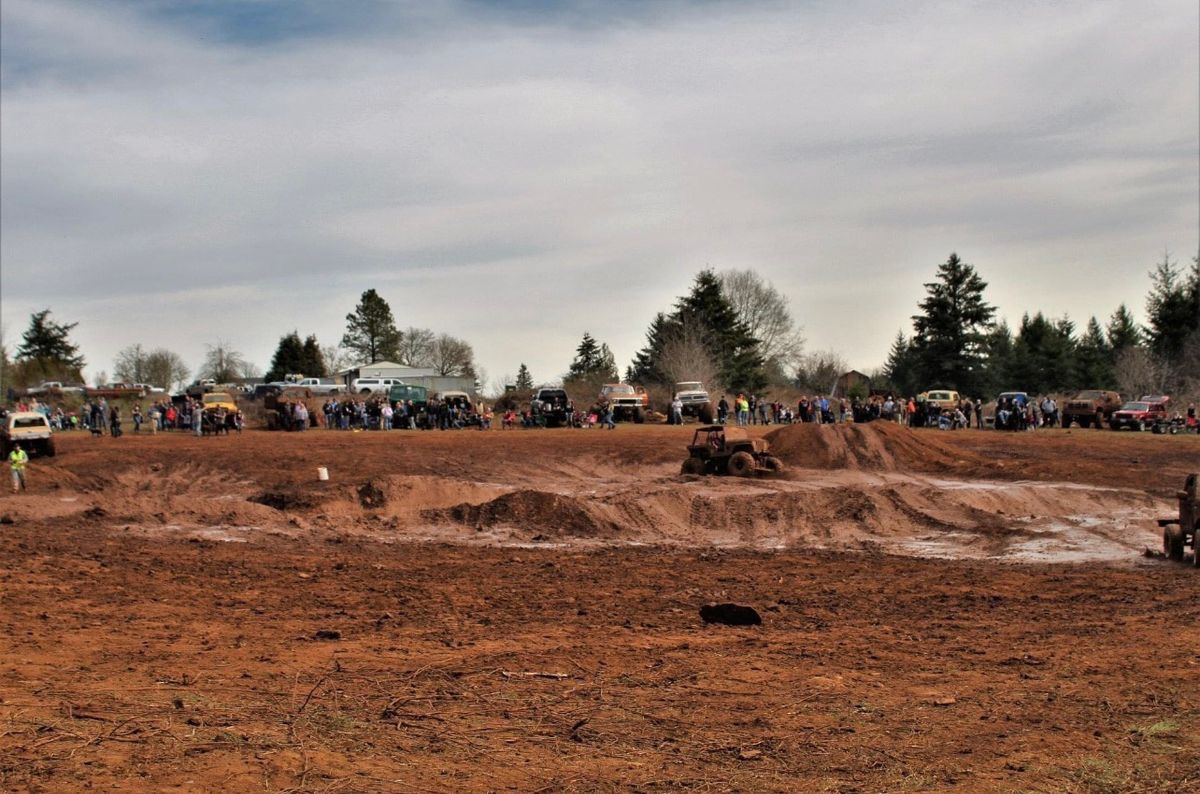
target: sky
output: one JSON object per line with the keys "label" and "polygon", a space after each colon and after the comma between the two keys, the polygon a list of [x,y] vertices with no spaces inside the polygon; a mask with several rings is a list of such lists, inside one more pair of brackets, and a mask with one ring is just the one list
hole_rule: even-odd
{"label": "sky", "polygon": [[427,327],[469,340],[489,384],[513,375],[523,361],[539,383],[562,377],[585,330],[611,347],[622,370],[642,344],[654,313],[670,309],[701,269],[753,269],[785,294],[810,351],[833,350],[862,371],[882,365],[897,331],[906,331],[937,265],[955,251],[989,283],[985,296],[1015,326],[1023,312],[1106,318],[1123,302],[1142,318],[1149,271],[1166,253],[1187,264],[1200,248],[1200,24],[1196,0],[1046,2],[767,2],[587,0],[559,2],[187,0],[5,0],[0,6],[0,320],[11,352],[34,311],[49,307],[58,321],[71,323],[92,378],[129,344],[171,348],[198,367],[208,344],[226,342],[266,370],[280,336],[293,330],[335,344],[363,291],[373,287],[389,302],[399,326]]}

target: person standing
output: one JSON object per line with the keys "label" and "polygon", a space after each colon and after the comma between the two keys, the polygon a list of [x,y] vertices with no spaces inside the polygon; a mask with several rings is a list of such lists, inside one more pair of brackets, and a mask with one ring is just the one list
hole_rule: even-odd
{"label": "person standing", "polygon": [[195,403],[192,414],[192,428],[196,437],[201,437],[203,433],[203,403],[199,401]]}
{"label": "person standing", "polygon": [[9,456],[13,493],[26,490],[26,486],[25,469],[28,462],[28,456],[17,442]]}
{"label": "person standing", "polygon": [[683,422],[682,412],[683,406],[682,402],[678,394],[676,394],[671,404],[671,410],[672,424],[681,425]]}

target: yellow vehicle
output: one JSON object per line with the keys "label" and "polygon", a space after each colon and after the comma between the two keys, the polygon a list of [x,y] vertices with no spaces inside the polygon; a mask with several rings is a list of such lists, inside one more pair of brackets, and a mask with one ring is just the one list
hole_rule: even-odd
{"label": "yellow vehicle", "polygon": [[49,421],[43,414],[36,412],[14,412],[7,415],[0,429],[0,453],[7,457],[17,443],[28,453],[52,457],[56,454],[55,443]]}
{"label": "yellow vehicle", "polygon": [[951,390],[938,389],[940,390],[933,390],[923,393],[925,399],[924,401],[927,406],[933,406],[940,410],[953,410],[958,406],[961,400],[959,392]]}
{"label": "yellow vehicle", "polygon": [[216,411],[223,408],[228,412],[236,412],[238,409],[233,397],[228,393],[224,392],[211,392],[203,395],[202,398],[203,407],[205,411]]}

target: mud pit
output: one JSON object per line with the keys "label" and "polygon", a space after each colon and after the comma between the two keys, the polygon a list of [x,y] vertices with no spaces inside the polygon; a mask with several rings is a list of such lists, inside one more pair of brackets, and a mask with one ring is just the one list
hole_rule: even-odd
{"label": "mud pit", "polygon": [[[572,431],[266,435],[208,439],[166,435],[116,440],[63,436],[60,458],[33,462],[31,493],[3,501],[5,660],[0,682],[0,785],[59,792],[115,782],[123,789],[405,790],[594,789],[830,790],[966,789],[1184,790],[1198,779],[1195,683],[1200,679],[1200,583],[1192,569],[1142,557],[1186,472],[1200,467],[1200,439],[1081,431],[1024,434],[918,431],[876,425],[844,428],[787,427],[769,434],[787,476],[753,481],[678,476],[689,428],[623,426],[614,433]],[[731,600],[755,605],[765,625],[751,629],[704,628],[696,612],[704,603]]]}

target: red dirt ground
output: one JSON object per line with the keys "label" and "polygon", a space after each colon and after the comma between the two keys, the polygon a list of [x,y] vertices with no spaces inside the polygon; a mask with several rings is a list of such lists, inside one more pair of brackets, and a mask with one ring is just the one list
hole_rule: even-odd
{"label": "red dirt ground", "polygon": [[[0,621],[0,787],[5,790],[366,791],[1200,791],[1200,570],[1143,555],[1186,472],[1200,469],[1200,438],[1074,430],[1025,433],[916,431],[880,425],[863,428],[786,427],[770,437],[789,467],[783,479],[747,481],[677,475],[690,428],[620,426],[619,430],[360,434],[315,432],[198,439],[179,435],[94,439],[64,434],[58,458],[32,462],[29,494],[0,497]],[[747,629],[704,625],[698,607],[727,601],[756,607],[764,624]]]}

